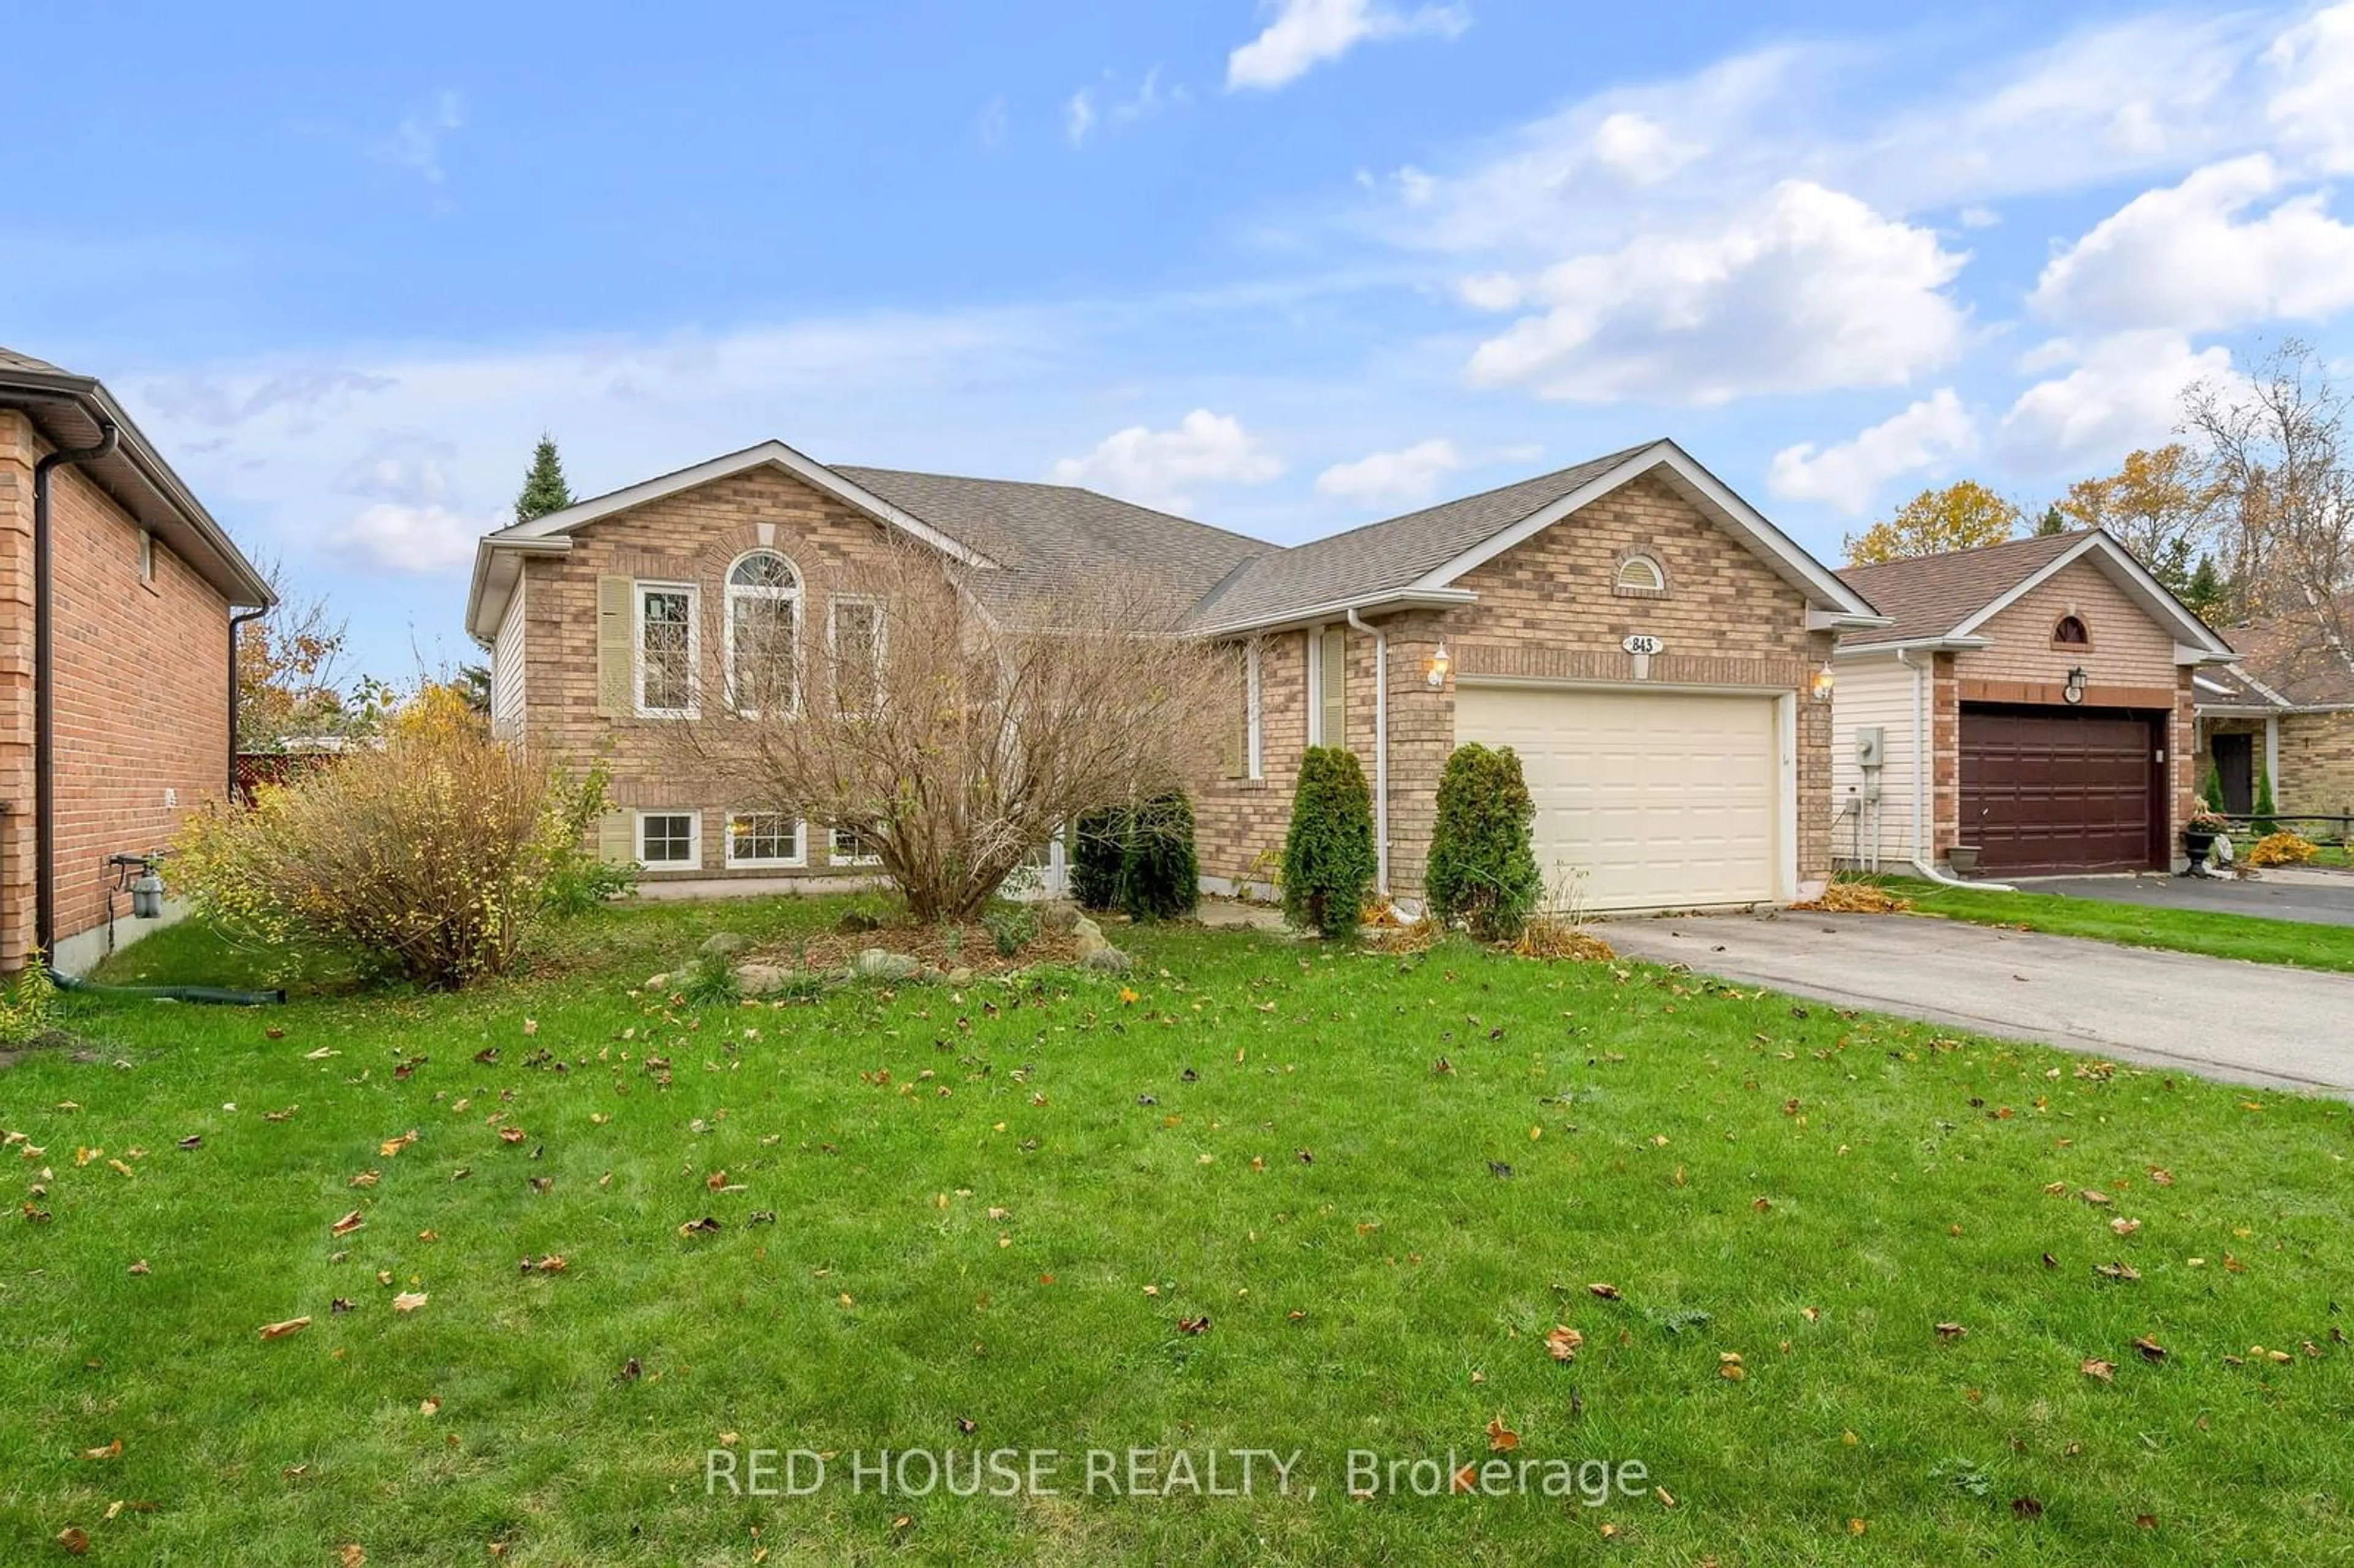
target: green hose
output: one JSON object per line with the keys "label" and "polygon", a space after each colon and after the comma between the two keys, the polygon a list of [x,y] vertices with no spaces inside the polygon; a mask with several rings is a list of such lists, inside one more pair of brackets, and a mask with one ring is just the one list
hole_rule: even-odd
{"label": "green hose", "polygon": [[99,984],[51,969],[51,980],[60,991],[105,997],[170,1001],[229,1006],[260,1006],[284,1003],[287,995],[283,990],[254,991],[199,986],[117,986]]}

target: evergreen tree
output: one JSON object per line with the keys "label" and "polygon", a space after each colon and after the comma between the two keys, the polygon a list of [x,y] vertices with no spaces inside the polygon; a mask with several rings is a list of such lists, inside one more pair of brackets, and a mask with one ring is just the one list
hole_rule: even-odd
{"label": "evergreen tree", "polygon": [[2211,764],[2202,789],[2202,799],[2206,808],[2219,815],[2226,814],[2226,801],[2219,769]]}
{"label": "evergreen tree", "polygon": [[1285,848],[1281,887],[1286,917],[1295,927],[1312,928],[1324,937],[1347,937],[1358,929],[1363,906],[1375,881],[1377,868],[1370,792],[1360,763],[1352,753],[1338,747],[1310,747],[1304,750]]}
{"label": "evergreen tree", "polygon": [[515,522],[527,522],[564,509],[575,503],[565,476],[557,446],[551,435],[544,433],[538,441],[524,483],[514,506]]}
{"label": "evergreen tree", "polygon": [[2251,826],[2253,832],[2260,838],[2280,831],[2275,816],[2276,807],[2268,769],[2259,763]]}
{"label": "evergreen tree", "polygon": [[2216,567],[2211,555],[2202,554],[2180,597],[2188,607],[2203,617],[2223,606],[2226,598],[2227,587]]}
{"label": "evergreen tree", "polygon": [[2039,521],[2035,532],[2040,536],[2056,535],[2066,531],[2066,521],[2059,506],[2055,503],[2048,506]]}
{"label": "evergreen tree", "polygon": [[1543,891],[1531,838],[1534,809],[1518,757],[1511,747],[1490,749],[1474,741],[1456,748],[1445,766],[1437,795],[1437,813],[1425,881],[1434,912],[1443,920],[1462,917],[1476,939],[1493,942],[1517,939]]}

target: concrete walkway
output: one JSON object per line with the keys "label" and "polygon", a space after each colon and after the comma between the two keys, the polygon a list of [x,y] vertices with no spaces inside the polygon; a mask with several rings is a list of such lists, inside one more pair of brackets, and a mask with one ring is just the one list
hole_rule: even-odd
{"label": "concrete walkway", "polygon": [[1978,1033],[2031,1041],[2239,1084],[2312,1090],[2354,1098],[2354,978],[1920,917],[1786,912],[1760,916],[1695,916],[1610,922],[1599,933],[1623,954],[1848,1006],[1914,1018]]}

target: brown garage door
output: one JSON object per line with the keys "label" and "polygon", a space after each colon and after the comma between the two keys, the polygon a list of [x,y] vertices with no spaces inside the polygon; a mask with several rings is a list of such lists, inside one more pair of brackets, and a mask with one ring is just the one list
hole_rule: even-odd
{"label": "brown garage door", "polygon": [[1962,842],[1978,845],[1981,867],[1989,872],[2110,871],[2162,867],[2166,864],[2159,756],[2164,731],[2162,716],[2127,711],[1963,705],[1960,719],[1960,798]]}

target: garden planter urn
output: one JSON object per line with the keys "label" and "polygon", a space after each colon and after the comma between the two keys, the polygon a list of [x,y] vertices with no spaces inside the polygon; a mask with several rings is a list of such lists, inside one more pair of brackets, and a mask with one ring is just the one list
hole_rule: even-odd
{"label": "garden planter urn", "polygon": [[1952,873],[1957,876],[1967,877],[1974,874],[1978,867],[1979,853],[1978,847],[1956,845],[1949,849],[1947,858]]}

